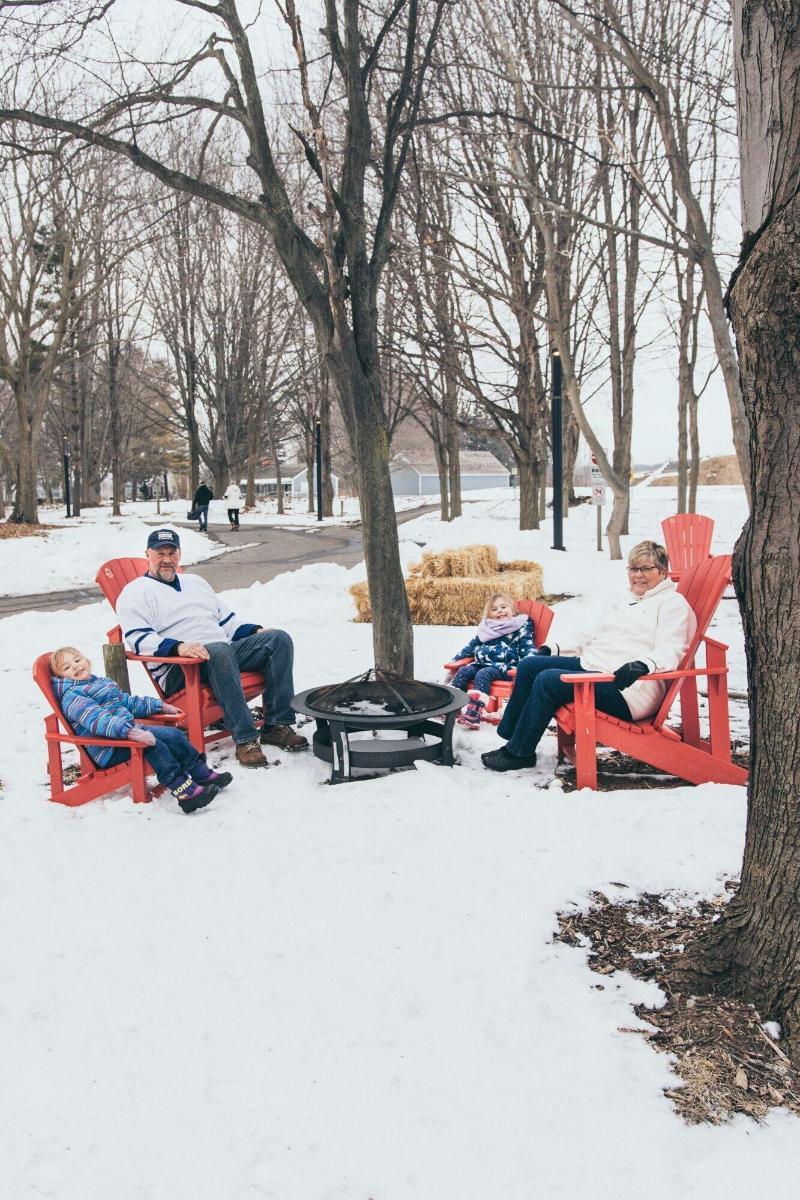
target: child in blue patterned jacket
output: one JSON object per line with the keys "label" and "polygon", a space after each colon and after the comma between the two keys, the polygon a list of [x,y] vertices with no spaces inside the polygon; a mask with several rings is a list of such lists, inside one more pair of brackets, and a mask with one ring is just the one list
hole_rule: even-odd
{"label": "child in blue patterned jacket", "polygon": [[[151,726],[146,728],[136,724],[136,719],[159,713],[177,714],[182,711],[156,697],[133,696],[123,692],[110,678],[93,676],[89,659],[74,647],[64,646],[51,654],[50,664],[54,691],[66,719],[79,736],[134,740],[145,745],[144,757],[155,773],[160,784],[170,789],[184,813],[191,813],[211,802],[218,791],[232,781],[231,774],[212,771],[191,744],[183,731],[172,727]],[[87,753],[98,766],[106,768],[130,759],[131,750],[121,747],[93,745],[85,747]]]}
{"label": "child in blue patterned jacket", "polygon": [[459,724],[473,730],[479,727],[483,710],[488,700],[488,694],[492,683],[499,680],[507,680],[509,669],[518,665],[521,660],[536,653],[533,624],[528,616],[518,613],[514,600],[508,594],[494,593],[487,600],[481,621],[473,638],[454,658],[458,659],[470,657],[475,661],[459,668],[452,679],[453,686],[467,690],[471,701],[458,719]]}

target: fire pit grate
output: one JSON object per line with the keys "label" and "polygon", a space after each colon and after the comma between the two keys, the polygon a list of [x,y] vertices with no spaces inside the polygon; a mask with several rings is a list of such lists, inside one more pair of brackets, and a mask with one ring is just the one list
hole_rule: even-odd
{"label": "fire pit grate", "polygon": [[[468,699],[465,693],[449,686],[408,679],[387,671],[372,669],[349,680],[310,689],[295,696],[291,703],[295,711],[316,718],[317,726],[312,742],[314,755],[332,764],[331,784],[354,778],[351,771],[366,769],[392,769],[409,766],[420,759],[453,765],[452,735],[455,718]],[[380,737],[386,731],[402,731],[407,736],[398,738]],[[350,736],[373,731],[373,738]]]}

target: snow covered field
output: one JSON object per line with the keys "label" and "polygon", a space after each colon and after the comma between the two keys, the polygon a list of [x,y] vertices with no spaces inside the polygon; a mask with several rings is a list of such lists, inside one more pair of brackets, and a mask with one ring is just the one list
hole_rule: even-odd
{"label": "snow covered field", "polygon": [[[286,756],[268,772],[235,772],[234,784],[205,811],[187,820],[170,796],[138,808],[123,794],[73,810],[47,804],[42,707],[29,675],[37,652],[74,642],[99,663],[111,609],[99,603],[71,611],[16,616],[0,621],[2,752],[0,806],[0,1195],[18,1200],[556,1200],[726,1200],[790,1188],[800,1166],[798,1129],[790,1116],[714,1129],[684,1127],[660,1089],[672,1083],[668,1061],[619,1027],[637,1025],[631,1002],[658,999],[657,988],[617,974],[600,991],[580,952],[552,943],[556,910],[585,902],[589,891],[681,889],[711,894],[740,866],[745,814],[744,789],[713,786],[662,791],[566,794],[553,776],[554,738],[547,736],[538,768],[509,777],[483,771],[478,755],[497,741],[492,729],[455,735],[459,764],[453,771],[434,766],[331,789],[326,766],[308,755]],[[605,593],[624,584],[624,568],[594,551],[594,512],[582,507],[565,522],[566,555],[550,551],[551,532],[519,534],[511,500],[503,494],[469,505],[462,520],[446,527],[427,514],[401,527],[404,563],[429,549],[492,540],[504,557],[532,557],[544,563],[546,590],[575,596],[560,606],[559,622],[590,616]],[[371,627],[353,624],[347,585],[364,573],[323,563],[226,596],[243,617],[287,628],[296,641],[296,689],[352,676],[371,665]],[[464,641],[464,630],[424,626],[415,630],[417,677],[438,678],[442,664]],[[730,549],[745,511],[739,489],[704,489],[699,507],[718,521],[715,550]],[[659,534],[658,521],[674,510],[674,492],[663,488],[634,492],[633,540]],[[722,601],[715,631],[732,648],[733,688],[744,687],[743,653],[735,601]],[[87,521],[82,530],[87,564],[107,557],[104,525]],[[230,742],[210,754],[229,763]],[[112,553],[129,553],[123,530]]]}

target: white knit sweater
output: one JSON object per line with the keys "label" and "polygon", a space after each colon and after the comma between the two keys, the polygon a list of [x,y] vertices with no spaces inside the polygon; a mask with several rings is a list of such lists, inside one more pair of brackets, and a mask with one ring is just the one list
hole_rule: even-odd
{"label": "white knit sweater", "polygon": [[[584,669],[595,672],[611,673],[625,663],[638,660],[644,662],[651,672],[674,670],[679,666],[696,631],[696,618],[685,598],[677,593],[674,582],[667,579],[638,597],[629,589],[607,605],[597,626],[591,632],[572,638],[570,646],[547,641],[554,654],[578,655]],[[649,680],[646,676],[622,692],[635,721],[643,719],[657,710],[668,687],[665,681]]]}

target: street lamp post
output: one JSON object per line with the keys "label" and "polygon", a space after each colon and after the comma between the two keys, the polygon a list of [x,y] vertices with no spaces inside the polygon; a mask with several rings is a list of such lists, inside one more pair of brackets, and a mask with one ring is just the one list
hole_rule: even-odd
{"label": "street lamp post", "polygon": [[563,497],[564,491],[563,468],[563,427],[562,404],[562,364],[558,352],[554,350],[551,357],[551,435],[552,457],[553,513],[553,549],[564,551],[563,536]]}
{"label": "street lamp post", "polygon": [[68,443],[66,437],[63,438],[63,462],[64,484],[64,494],[66,510],[66,518],[72,517],[71,504],[70,473],[70,453]]}
{"label": "street lamp post", "polygon": [[316,481],[317,521],[322,523],[323,517],[322,474],[322,457],[321,453],[322,447],[321,422],[317,420],[315,428],[315,453]]}

